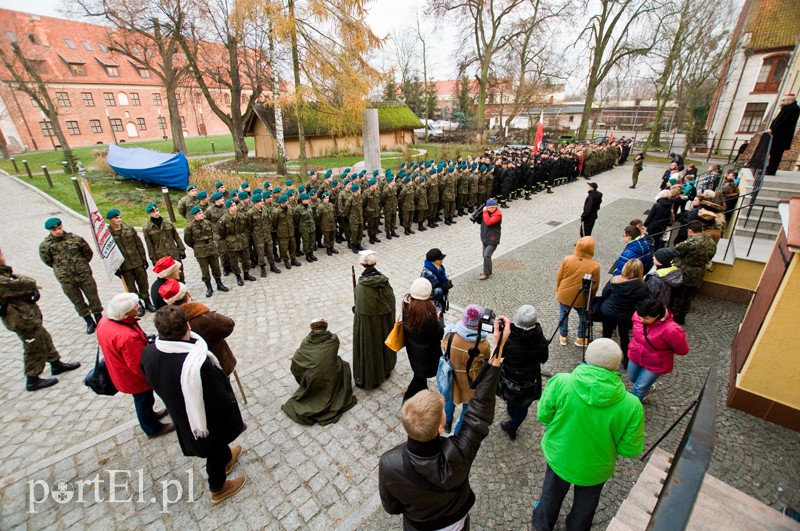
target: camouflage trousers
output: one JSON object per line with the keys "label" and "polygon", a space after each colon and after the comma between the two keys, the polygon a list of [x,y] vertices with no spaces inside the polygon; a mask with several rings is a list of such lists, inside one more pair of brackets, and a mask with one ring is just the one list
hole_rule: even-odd
{"label": "camouflage trousers", "polygon": [[336,230],[329,230],[327,231],[321,231],[322,246],[326,248],[333,248],[336,234]]}
{"label": "camouflage trousers", "polygon": [[219,256],[215,254],[207,257],[196,257],[201,271],[202,281],[205,283],[210,282],[209,268],[214,279],[221,279],[221,273],[219,261]]}
{"label": "camouflage trousers", "polygon": [[85,317],[93,313],[101,313],[103,309],[98,293],[96,283],[92,276],[88,276],[75,279],[71,282],[66,282],[60,281],[61,286],[63,291],[73,305],[76,311],[80,317]]}
{"label": "camouflage trousers", "polygon": [[429,206],[427,216],[428,221],[434,221],[439,213],[439,205],[438,201],[436,202],[429,202]]}
{"label": "camouflage trousers", "polygon": [[416,222],[419,224],[423,224],[427,219],[428,210],[427,209],[420,210],[416,210]]}
{"label": "camouflage trousers", "polygon": [[443,203],[443,215],[445,219],[449,218],[453,218],[455,214],[455,202],[451,200],[444,200]]}
{"label": "camouflage trousers", "polygon": [[[227,253],[231,271],[236,275],[240,275],[242,271],[249,272],[250,266],[249,249],[243,249],[241,250],[228,250]],[[239,265],[241,262],[241,269]]]}
{"label": "camouflage trousers", "polygon": [[126,290],[131,293],[138,293],[139,297],[146,302],[150,301],[149,289],[147,275],[147,271],[142,267],[137,267],[137,268],[121,271],[122,277],[125,283]]}
{"label": "camouflage trousers", "polygon": [[410,228],[413,222],[414,215],[415,211],[413,210],[402,210],[402,225],[406,228]]}
{"label": "camouflage trousers", "polygon": [[267,242],[254,242],[258,264],[261,266],[263,266],[267,264],[274,265],[275,262],[274,259],[272,240],[268,240]]}
{"label": "camouflage trousers", "polygon": [[288,237],[278,238],[279,247],[280,253],[280,258],[283,260],[289,260],[295,257],[297,249],[296,246],[296,242],[293,235]]}
{"label": "camouflage trousers", "polygon": [[361,245],[359,244],[363,238],[364,231],[363,230],[363,222],[352,222],[350,225],[350,230],[349,232],[350,236],[349,240],[351,244]]}
{"label": "camouflage trousers", "polygon": [[314,230],[305,230],[300,230],[300,237],[302,245],[302,250],[303,254],[308,254],[314,251],[314,248],[316,239],[316,235]]}
{"label": "camouflage trousers", "polygon": [[387,234],[396,229],[397,223],[397,210],[384,210],[384,227]]}
{"label": "camouflage trousers", "polygon": [[42,325],[37,328],[23,332],[17,330],[17,334],[23,343],[24,355],[24,368],[25,376],[30,377],[39,376],[43,372],[46,362],[53,362],[59,360],[60,356],[53,343],[50,335]]}

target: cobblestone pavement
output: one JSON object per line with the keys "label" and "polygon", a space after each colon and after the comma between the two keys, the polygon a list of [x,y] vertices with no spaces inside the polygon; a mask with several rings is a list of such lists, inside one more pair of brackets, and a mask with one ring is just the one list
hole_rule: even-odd
{"label": "cobblestone pavement", "polygon": [[[231,343],[249,402],[241,408],[249,428],[238,441],[246,449],[236,469],[249,479],[244,491],[217,508],[209,506],[203,460],[184,458],[173,436],[150,441],[140,432],[129,396],[97,397],[81,381],[93,361],[96,345],[37,253],[44,218],[61,215],[67,230],[89,238],[86,225],[17,181],[0,176],[12,201],[6,203],[1,247],[15,271],[35,277],[41,286],[44,321],[64,359],[83,362],[81,370],[61,375],[58,386],[31,394],[23,390],[21,349],[16,336],[0,329],[0,351],[7,354],[0,386],[0,529],[84,528],[152,528],[382,529],[399,527],[399,519],[383,514],[377,495],[377,456],[405,439],[396,413],[411,373],[402,352],[394,376],[375,391],[355,390],[360,403],[332,427],[305,427],[294,424],[279,409],[296,387],[287,361],[306,332],[309,317],[326,316],[341,339],[343,359],[352,360],[351,269],[356,256],[346,251],[247,285],[202,301],[238,321]],[[516,201],[504,213],[503,235],[492,280],[477,283],[480,248],[478,228],[462,217],[457,224],[378,244],[379,268],[389,276],[399,300],[420,269],[425,252],[436,245],[447,254],[446,264],[455,284],[450,320],[457,316],[457,305],[480,301],[508,313],[526,301],[539,307],[546,331],[555,325],[554,282],[555,268],[577,239],[577,222],[586,191],[583,181],[555,189],[555,194],[534,196],[534,201]],[[663,383],[647,409],[647,442],[653,441],[695,395],[712,361],[721,385],[718,443],[711,473],[773,506],[798,501],[799,435],[723,407],[728,361],[727,348],[744,311],[742,306],[701,299],[696,307],[709,303],[707,312],[695,312],[687,328],[693,351]],[[493,428],[473,468],[472,483],[479,499],[471,516],[476,529],[525,529],[545,468],[537,445],[543,431],[531,414],[514,444],[499,429]],[[621,227],[632,217],[640,217],[656,193],[660,167],[646,167],[637,190],[629,190],[629,165],[596,177],[605,200],[595,232],[599,242],[597,255],[605,271],[621,247]],[[608,523],[643,466],[636,461],[620,460],[617,473],[605,489],[596,525]],[[64,504],[44,495],[57,480],[76,483],[97,478],[105,482],[86,486]],[[546,371],[570,371],[581,358],[578,347],[555,347]],[[121,289],[117,279],[107,280],[97,259],[93,265],[103,301]],[[197,263],[190,257],[185,264],[190,289],[202,294]],[[666,439],[664,448],[675,449],[678,434]],[[141,321],[146,331],[154,331],[150,314]],[[130,503],[110,503],[112,494],[117,501],[133,497]]]}

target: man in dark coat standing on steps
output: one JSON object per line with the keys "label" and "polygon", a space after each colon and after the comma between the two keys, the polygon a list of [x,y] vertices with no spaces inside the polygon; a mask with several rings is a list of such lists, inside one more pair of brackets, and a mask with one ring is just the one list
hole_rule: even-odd
{"label": "man in dark coat standing on steps", "polygon": [[773,135],[769,161],[765,174],[768,175],[775,175],[782,158],[784,151],[790,149],[800,113],[800,107],[797,103],[795,94],[787,94],[780,100],[780,111],[773,120],[767,132]]}
{"label": "man in dark coat standing on steps", "polygon": [[597,189],[597,183],[593,182],[588,183],[588,194],[585,200],[583,211],[581,216],[580,237],[591,236],[593,228],[598,216],[598,212],[602,201],[602,194]]}

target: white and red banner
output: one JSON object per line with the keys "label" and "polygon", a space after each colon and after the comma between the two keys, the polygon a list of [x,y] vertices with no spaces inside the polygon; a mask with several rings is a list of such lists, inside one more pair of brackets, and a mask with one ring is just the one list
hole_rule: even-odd
{"label": "white and red banner", "polygon": [[535,138],[534,147],[534,154],[536,154],[542,149],[543,133],[543,110],[540,115],[539,121],[537,127]]}
{"label": "white and red banner", "polygon": [[111,234],[110,229],[98,209],[85,178],[82,183],[84,202],[90,222],[93,237],[96,248],[101,258],[109,279],[111,279],[122,264],[124,260],[123,256]]}

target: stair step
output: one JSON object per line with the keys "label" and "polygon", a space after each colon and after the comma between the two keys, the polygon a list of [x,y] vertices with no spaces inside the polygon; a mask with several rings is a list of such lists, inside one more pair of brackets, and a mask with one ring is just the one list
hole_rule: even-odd
{"label": "stair step", "polygon": [[[758,226],[758,236],[764,236],[767,234],[777,236],[782,225],[779,221],[768,221],[763,218]],[[745,226],[743,221],[736,225],[736,232],[740,234],[744,231],[748,231],[751,235],[755,231],[758,222],[758,218],[752,218]]]}

